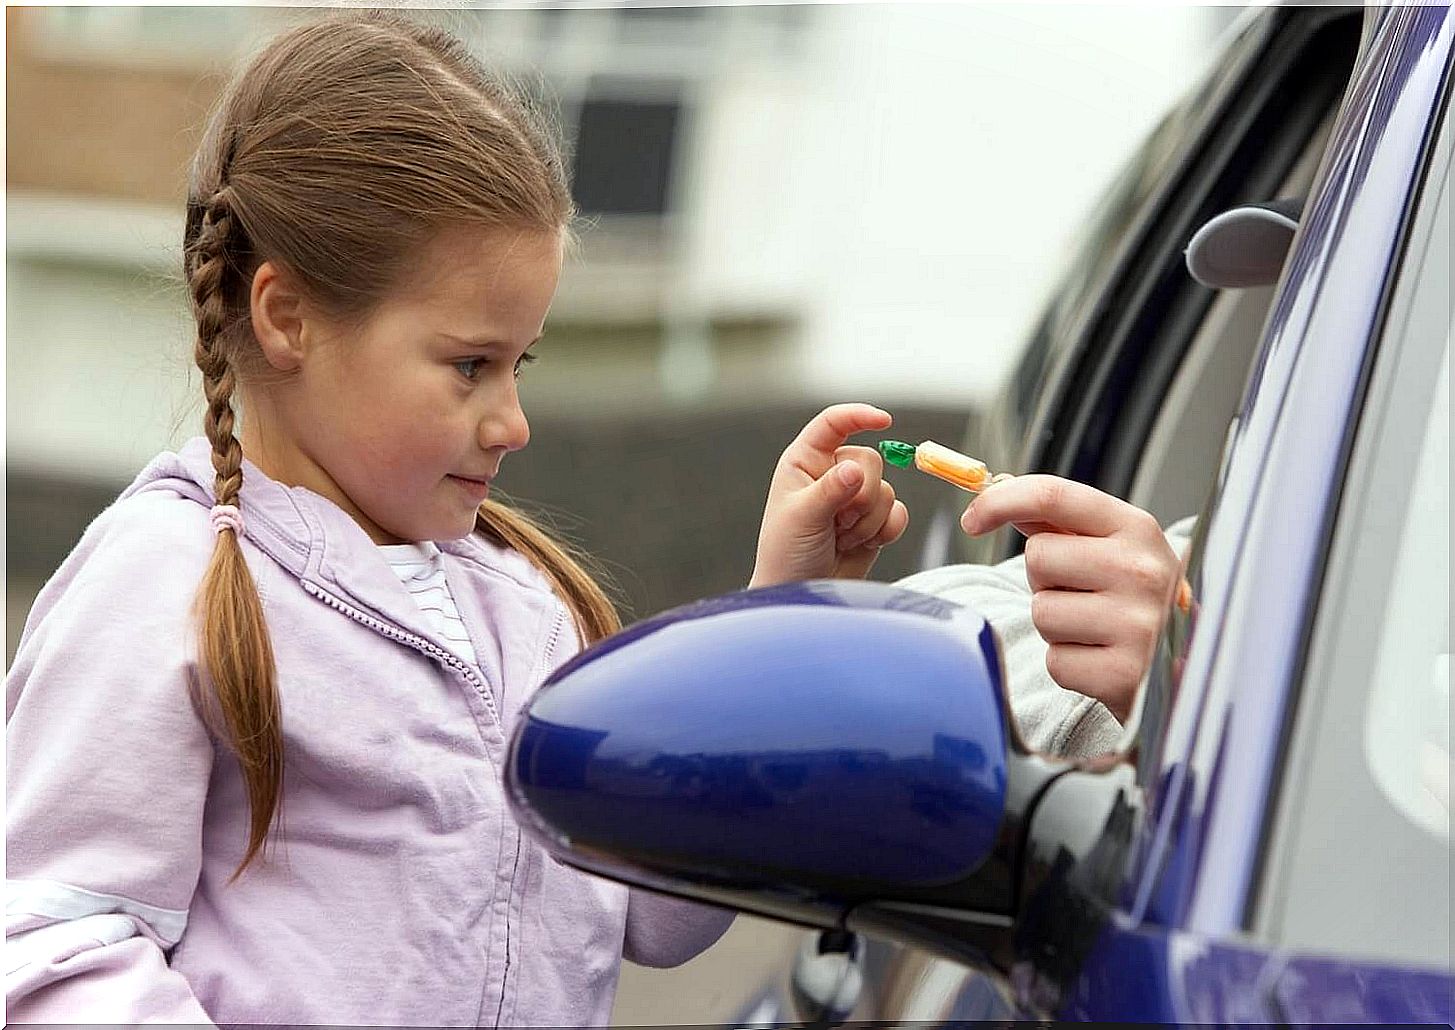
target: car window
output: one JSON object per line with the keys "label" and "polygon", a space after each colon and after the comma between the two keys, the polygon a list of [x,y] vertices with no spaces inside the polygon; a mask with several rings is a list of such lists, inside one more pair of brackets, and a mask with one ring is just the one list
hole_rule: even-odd
{"label": "car window", "polygon": [[[1236,202],[1266,199],[1286,183],[1300,157],[1323,151],[1314,138],[1348,83],[1360,22],[1358,15],[1344,11],[1264,17],[1217,59],[1195,92],[1173,109],[1124,168],[1097,208],[1012,377],[982,421],[971,425],[965,447],[999,471],[1055,471],[1125,497],[1132,489],[1142,453],[1182,357],[1206,316],[1213,295],[1190,280],[1181,264],[1181,250],[1202,220]],[[1220,427],[1202,432],[1211,415],[1189,430],[1208,440],[1190,464],[1174,460],[1148,489],[1165,510],[1155,512],[1166,522],[1190,513],[1206,492]],[[988,563],[1018,552],[1022,538],[1008,528],[975,540],[957,538],[961,559]],[[1248,361],[1224,374],[1220,355],[1219,374],[1235,397]],[[1202,415],[1216,405],[1192,405],[1187,410]],[[1255,311],[1238,325],[1260,323]]]}
{"label": "car window", "polygon": [[1449,348],[1452,334],[1450,127],[1448,113],[1399,270],[1353,445],[1285,762],[1284,777],[1251,927],[1259,937],[1288,950],[1446,968],[1451,961],[1449,796],[1450,490]]}
{"label": "car window", "polygon": [[[1127,244],[1137,223],[1159,191],[1165,187],[1178,158],[1195,143],[1207,120],[1211,101],[1227,85],[1258,44],[1265,26],[1252,18],[1209,67],[1202,79],[1162,117],[1113,177],[1089,211],[1085,227],[1050,290],[1040,314],[1007,381],[982,419],[972,420],[964,446],[995,469],[1019,472],[1025,449],[1025,437],[1052,370],[1078,338],[1078,327],[1114,274],[1119,253]],[[1002,533],[975,540],[958,535],[957,546],[964,561],[989,562],[1003,550]]]}
{"label": "car window", "polygon": [[1449,682],[1450,640],[1450,484],[1449,335],[1447,330],[1445,352],[1435,385],[1435,394],[1418,453],[1398,539],[1391,589],[1377,632],[1378,641],[1363,728],[1364,755],[1371,774],[1386,800],[1411,822],[1448,841],[1450,834],[1450,735]]}
{"label": "car window", "polygon": [[1007,393],[1009,421],[1020,436],[1028,425],[1036,398],[1052,356],[1070,343],[1070,327],[1083,315],[1110,263],[1110,259],[1128,233],[1137,214],[1168,171],[1179,144],[1185,141],[1212,81],[1168,111],[1109,186],[1093,210],[1086,231],[1017,366]]}
{"label": "car window", "polygon": [[[1153,514],[1164,527],[1201,508],[1207,499],[1228,425],[1241,401],[1275,291],[1270,287],[1219,290],[1193,337],[1159,409],[1143,450],[1127,500]],[[1320,128],[1312,136],[1294,168],[1275,192],[1276,197],[1307,197],[1337,112],[1330,110]]]}
{"label": "car window", "polygon": [[1169,173],[1176,155],[1187,144],[1198,125],[1208,97],[1226,79],[1227,67],[1240,52],[1236,50],[1197,88],[1167,112],[1108,185],[1091,210],[1086,228],[1056,283],[1014,369],[986,421],[987,437],[971,446],[994,468],[1012,469],[1021,456],[1023,438],[1054,360],[1075,340],[1073,329],[1100,291],[1113,266],[1114,259],[1140,213]]}

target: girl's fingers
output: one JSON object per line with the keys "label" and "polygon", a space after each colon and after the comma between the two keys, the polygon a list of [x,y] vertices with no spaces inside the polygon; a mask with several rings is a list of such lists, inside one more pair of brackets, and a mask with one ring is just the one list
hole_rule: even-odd
{"label": "girl's fingers", "polygon": [[846,445],[837,447],[832,456],[833,462],[840,462],[846,460],[853,460],[862,465],[867,473],[882,477],[883,469],[883,459],[878,450],[874,448],[855,445]]}
{"label": "girl's fingers", "polygon": [[850,551],[867,543],[876,538],[884,527],[892,512],[896,500],[894,490],[890,484],[880,481],[877,484],[876,496],[869,510],[848,529],[840,530],[837,536],[837,547],[841,552]]}
{"label": "girl's fingers", "polygon": [[894,542],[902,535],[908,526],[909,514],[903,502],[896,500],[879,534],[866,544],[849,551],[839,551],[835,574],[839,578],[864,578],[875,563],[882,547]]}
{"label": "girl's fingers", "polygon": [[815,479],[834,463],[835,452],[852,436],[863,431],[878,431],[888,428],[893,422],[889,413],[871,405],[859,403],[830,405],[809,421],[784,452],[784,460]]}
{"label": "girl's fingers", "polygon": [[890,514],[886,520],[884,526],[870,543],[875,548],[885,547],[897,541],[907,529],[909,521],[909,514],[905,505],[901,500],[894,500]]}
{"label": "girl's fingers", "polygon": [[833,453],[834,463],[852,461],[864,471],[863,484],[850,501],[841,507],[836,517],[835,526],[837,532],[846,533],[879,504],[883,470],[883,461],[877,450],[858,446],[842,446]]}

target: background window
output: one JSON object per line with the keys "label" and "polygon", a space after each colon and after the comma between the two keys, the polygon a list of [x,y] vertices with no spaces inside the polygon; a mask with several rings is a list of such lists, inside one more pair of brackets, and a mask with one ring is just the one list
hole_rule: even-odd
{"label": "background window", "polygon": [[673,158],[679,124],[680,104],[674,100],[653,101],[609,98],[587,98],[580,106],[574,157],[573,180],[575,196],[584,214],[662,214],[667,210]]}

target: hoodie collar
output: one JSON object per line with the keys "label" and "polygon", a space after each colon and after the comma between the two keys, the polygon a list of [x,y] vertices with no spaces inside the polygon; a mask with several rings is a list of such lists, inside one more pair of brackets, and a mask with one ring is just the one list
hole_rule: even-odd
{"label": "hoodie collar", "polygon": [[[412,633],[432,640],[436,634],[367,533],[339,505],[305,487],[289,487],[272,479],[244,457],[238,506],[242,513],[245,537],[285,570],[359,608],[385,618]],[[213,505],[215,477],[210,443],[201,436],[190,439],[176,452],[164,452],[153,459],[121,497],[148,490],[167,489],[209,508]],[[540,590],[544,582],[523,555],[492,545],[473,534],[460,540],[435,542],[447,553],[472,562],[521,585]]]}

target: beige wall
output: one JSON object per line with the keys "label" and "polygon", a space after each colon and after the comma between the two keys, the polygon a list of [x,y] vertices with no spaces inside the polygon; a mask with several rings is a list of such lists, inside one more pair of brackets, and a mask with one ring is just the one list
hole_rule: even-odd
{"label": "beige wall", "polygon": [[60,58],[47,55],[36,43],[36,9],[6,7],[7,189],[32,188],[180,205],[185,195],[186,169],[209,110],[225,78],[221,67],[198,74],[197,68],[112,64],[92,58]]}

